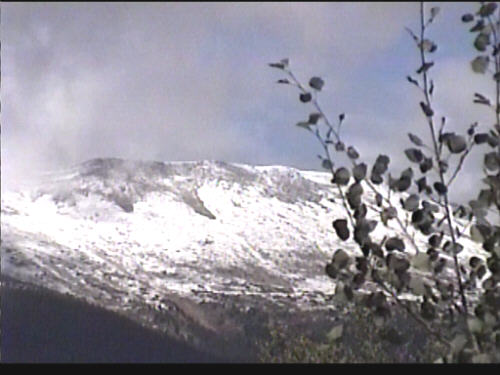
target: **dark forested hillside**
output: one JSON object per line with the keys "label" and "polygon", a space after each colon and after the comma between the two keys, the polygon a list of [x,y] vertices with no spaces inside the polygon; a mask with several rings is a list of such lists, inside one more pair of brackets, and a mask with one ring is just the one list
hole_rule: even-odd
{"label": "dark forested hillside", "polygon": [[74,298],[62,295],[40,288],[24,288],[14,287],[3,285],[1,292],[2,362],[208,362],[231,361],[231,358],[219,358],[196,350],[184,344],[141,326],[123,317],[98,307],[92,306]]}

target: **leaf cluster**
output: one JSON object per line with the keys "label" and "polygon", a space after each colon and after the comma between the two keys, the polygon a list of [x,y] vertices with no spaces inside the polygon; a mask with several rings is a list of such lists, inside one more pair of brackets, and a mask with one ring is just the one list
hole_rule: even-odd
{"label": "leaf cluster", "polygon": [[[335,250],[324,272],[335,282],[337,300],[363,306],[371,311],[375,320],[382,325],[393,317],[395,306],[403,310],[449,350],[442,360],[464,362],[500,361],[500,201],[500,60],[498,35],[500,24],[496,3],[481,3],[476,13],[461,16],[464,23],[475,23],[469,31],[475,35],[473,46],[480,54],[471,61],[471,71],[482,74],[490,73],[496,86],[496,99],[491,99],[480,93],[474,93],[473,103],[492,108],[496,119],[494,127],[478,133],[479,123],[470,124],[464,134],[448,129],[446,117],[442,116],[439,122],[433,104],[434,83],[429,77],[436,62],[427,59],[438,50],[437,44],[425,36],[428,27],[435,21],[440,9],[432,6],[426,19],[423,2],[420,9],[421,21],[419,34],[406,27],[420,54],[420,62],[414,76],[406,76],[407,81],[421,91],[423,97],[419,104],[430,134],[428,141],[413,132],[407,133],[412,146],[403,151],[410,165],[397,176],[390,174],[390,157],[381,153],[371,166],[360,161],[360,154],[353,145],[346,146],[340,135],[345,115],[341,113],[336,129],[318,104],[317,96],[326,84],[322,78],[311,77],[308,89],[298,81],[289,68],[287,59],[270,65],[284,70],[290,77],[285,80],[300,89],[300,102],[314,105],[308,120],[297,124],[313,133],[323,146],[322,167],[331,172],[332,182],[343,202],[346,216],[333,220],[332,226],[341,243],[346,245]],[[479,190],[478,197],[467,204],[453,205],[449,199],[449,192],[469,153],[475,148],[488,148],[483,157],[484,187]],[[482,246],[483,253],[474,254],[467,262],[459,261],[467,235]],[[395,224],[400,230],[398,235],[386,235],[381,239],[374,235],[375,229],[384,225],[388,234]],[[417,297],[417,304],[409,305],[402,296],[409,293]],[[337,154],[346,155],[347,165],[336,165]],[[424,248],[415,241],[415,236],[426,239]],[[353,243],[358,250],[358,255],[349,250]],[[437,322],[446,322],[446,330]],[[381,186],[388,187],[382,194]],[[495,70],[488,71],[491,63]],[[320,124],[326,127],[321,133]]]}

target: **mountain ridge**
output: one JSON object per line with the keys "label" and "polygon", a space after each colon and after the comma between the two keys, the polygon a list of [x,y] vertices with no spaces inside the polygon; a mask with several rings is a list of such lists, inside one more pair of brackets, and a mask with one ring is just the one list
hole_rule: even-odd
{"label": "mountain ridge", "polygon": [[[209,348],[224,333],[228,347],[242,341],[273,315],[287,317],[293,314],[316,316],[327,312],[321,324],[337,319],[339,314],[334,302],[335,284],[324,272],[324,267],[339,246],[355,254],[359,249],[353,244],[339,243],[330,224],[344,215],[342,203],[332,187],[328,173],[299,170],[282,166],[251,166],[213,161],[187,162],[155,162],[100,158],[90,160],[66,171],[49,174],[39,186],[23,191],[9,191],[2,194],[2,274],[21,281],[42,285],[52,290],[78,297],[129,317],[144,325],[193,343],[197,347]],[[379,237],[389,233],[399,234],[398,228],[391,224],[386,228],[379,224],[374,233]],[[368,199],[374,199],[372,193],[367,191]],[[254,322],[245,329],[246,322]]]}

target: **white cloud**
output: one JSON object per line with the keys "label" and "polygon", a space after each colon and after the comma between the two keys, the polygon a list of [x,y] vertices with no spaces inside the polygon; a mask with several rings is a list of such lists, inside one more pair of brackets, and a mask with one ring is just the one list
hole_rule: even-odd
{"label": "white cloud", "polygon": [[[279,163],[307,167],[317,166],[317,145],[294,127],[294,123],[307,115],[310,109],[299,103],[292,88],[273,85],[279,74],[266,66],[269,61],[289,56],[300,79],[319,73],[327,82],[321,99],[330,115],[335,117],[341,112],[348,112],[345,134],[366,155],[375,154],[375,145],[389,151],[404,147],[405,127],[422,124],[416,95],[405,85],[403,72],[398,82],[392,71],[406,63],[411,42],[403,27],[418,23],[418,3],[406,3],[140,3],[7,3],[2,8],[2,172],[9,169],[17,171],[62,166],[101,156],[170,160],[214,159],[265,164]],[[456,77],[463,77],[461,62],[446,61],[436,65],[436,93],[444,97],[440,104],[445,112],[458,113],[464,108],[466,92],[472,88],[476,77],[463,78],[458,84]],[[448,31],[445,8],[442,31]],[[457,116],[465,120],[470,113]]]}

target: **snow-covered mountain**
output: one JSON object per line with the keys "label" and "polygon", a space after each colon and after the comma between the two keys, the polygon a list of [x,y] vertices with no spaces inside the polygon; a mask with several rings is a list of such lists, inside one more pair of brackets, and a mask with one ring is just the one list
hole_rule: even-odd
{"label": "snow-covered mountain", "polygon": [[[332,187],[329,174],[276,166],[257,167],[219,162],[149,162],[114,159],[94,159],[68,170],[46,175],[42,184],[28,190],[2,192],[1,201],[1,276],[30,285],[37,285],[77,297],[127,316],[147,326],[155,328],[204,348],[210,347],[210,337],[221,332],[229,345],[255,331],[264,319],[279,319],[279,311],[307,320],[319,311],[323,325],[335,318],[335,305],[329,302],[335,291],[335,284],[324,272],[325,265],[339,246],[356,253],[356,246],[339,243],[332,227],[332,220],[345,216],[341,201]],[[379,224],[372,237],[381,238],[386,234],[398,233],[396,226],[386,228]],[[474,250],[476,246],[464,238],[466,248]],[[459,255],[466,261],[468,251]]]}

